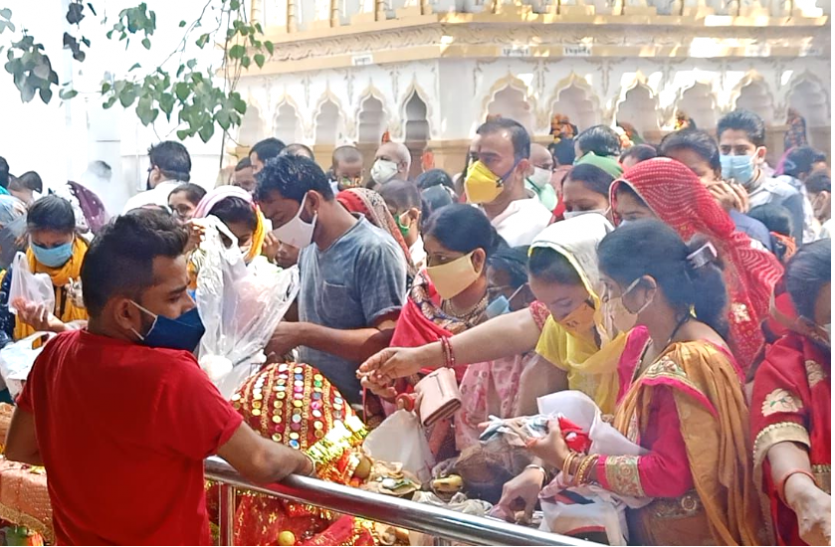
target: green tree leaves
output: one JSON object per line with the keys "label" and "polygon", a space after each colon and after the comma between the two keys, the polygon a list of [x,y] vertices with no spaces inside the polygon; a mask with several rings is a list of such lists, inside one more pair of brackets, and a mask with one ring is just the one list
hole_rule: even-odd
{"label": "green tree leaves", "polygon": [[[185,30],[180,46],[158,66],[143,76],[143,66],[135,62],[124,78],[102,83],[100,91],[104,108],[111,108],[118,103],[125,108],[133,108],[141,123],[146,126],[158,121],[161,112],[167,121],[178,123],[177,136],[181,139],[197,136],[204,141],[211,139],[218,128],[225,132],[239,125],[248,105],[235,89],[241,71],[254,66],[262,69],[276,50],[273,42],[263,39],[263,30],[259,22],[250,23],[244,2],[240,0],[224,0],[217,23],[205,26],[216,30],[201,32],[205,8],[193,22],[179,21],[178,28]],[[12,43],[6,50],[5,70],[11,75],[23,101],[28,102],[38,95],[45,104],[51,100],[56,86],[61,100],[70,100],[79,94],[67,84],[61,85],[43,46],[24,31],[22,38]],[[143,1],[136,6],[122,10],[106,35],[109,40],[124,41],[127,50],[132,37],[136,37],[144,49],[151,50],[157,26],[156,14]],[[202,49],[211,43],[218,43],[225,51],[222,67],[202,67],[196,58],[177,61],[176,70],[169,73],[167,61],[179,53],[181,59],[189,42]],[[87,16],[98,17],[92,2],[69,0],[66,17],[68,22],[77,26]],[[63,43],[76,61],[83,62],[90,51],[90,42],[86,37],[64,33]],[[0,7],[0,33],[16,31],[11,10]]]}

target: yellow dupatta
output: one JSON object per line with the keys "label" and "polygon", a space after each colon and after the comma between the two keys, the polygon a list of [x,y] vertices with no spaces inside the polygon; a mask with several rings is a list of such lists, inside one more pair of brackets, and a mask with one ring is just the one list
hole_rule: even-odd
{"label": "yellow dupatta", "polygon": [[[48,267],[37,261],[31,248],[27,249],[26,254],[31,273],[45,273],[49,275],[55,291],[55,309],[53,313],[64,323],[76,320],[88,320],[88,315],[86,309],[75,305],[67,289],[70,279],[76,281],[80,280],[81,266],[89,245],[81,237],[76,235],[73,242],[71,258],[62,266],[57,268]],[[20,340],[36,332],[31,326],[22,322],[18,317],[15,322],[14,340]],[[13,270],[12,275],[16,274]]]}
{"label": "yellow dupatta", "polygon": [[617,371],[617,364],[626,342],[626,336],[622,332],[611,339],[604,325],[599,294],[601,290],[600,274],[598,269],[596,249],[601,240],[615,229],[603,215],[591,213],[548,226],[532,243],[531,248],[549,248],[564,256],[578,273],[593,302],[595,310],[595,327],[602,344],[599,349],[593,339],[577,336],[570,333],[550,316],[546,322],[536,348],[537,353],[559,368],[567,372],[569,388],[581,391],[593,398],[603,413],[612,414],[614,410],[619,386]]}
{"label": "yellow dupatta", "polygon": [[[764,528],[752,476],[751,447],[748,423],[749,413],[740,378],[726,354],[708,342],[695,341],[671,344],[630,386],[615,414],[614,427],[633,441],[647,428],[654,387],[672,388],[695,489],[704,507],[712,538],[719,545],[757,545],[762,543],[757,533]],[[663,529],[663,520],[656,520],[653,511],[646,511],[643,519],[654,519],[643,526],[648,530]]]}

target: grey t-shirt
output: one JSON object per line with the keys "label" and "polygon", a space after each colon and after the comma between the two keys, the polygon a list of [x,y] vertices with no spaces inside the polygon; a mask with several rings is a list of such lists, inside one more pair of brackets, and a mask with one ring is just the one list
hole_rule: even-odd
{"label": "grey t-shirt", "polygon": [[[383,315],[402,309],[406,292],[406,270],[405,257],[390,234],[372,225],[363,217],[327,249],[321,252],[314,243],[303,249],[299,258],[301,285],[298,299],[300,320],[335,329],[350,330],[370,327]],[[360,363],[347,360],[332,354],[307,347],[300,347],[300,361],[316,366],[338,389],[349,402],[356,403],[361,400],[361,386],[355,374]]]}

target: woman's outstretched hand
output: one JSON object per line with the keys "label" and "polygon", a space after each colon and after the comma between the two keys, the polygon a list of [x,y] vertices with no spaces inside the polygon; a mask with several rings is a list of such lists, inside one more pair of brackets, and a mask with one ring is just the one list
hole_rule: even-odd
{"label": "woman's outstretched hand", "polygon": [[418,373],[423,367],[418,358],[419,348],[385,348],[365,361],[358,369],[357,376],[361,379],[366,379],[371,383],[377,385],[387,385],[399,378],[407,377]]}

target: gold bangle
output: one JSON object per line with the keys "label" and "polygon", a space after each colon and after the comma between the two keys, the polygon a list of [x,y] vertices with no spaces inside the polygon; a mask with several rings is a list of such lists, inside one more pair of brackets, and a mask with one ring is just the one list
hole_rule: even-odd
{"label": "gold bangle", "polygon": [[571,466],[573,462],[577,455],[577,453],[573,451],[569,451],[569,453],[564,460],[561,470],[565,475],[571,475]]}
{"label": "gold bangle", "polygon": [[586,465],[583,470],[583,472],[578,478],[578,484],[588,484],[590,480],[591,473],[595,466],[599,458],[599,455],[589,455],[584,462]]}
{"label": "gold bangle", "polygon": [[574,475],[572,483],[575,486],[579,486],[582,482],[582,478],[584,475],[592,460],[593,456],[586,456],[581,460],[576,474]]}

